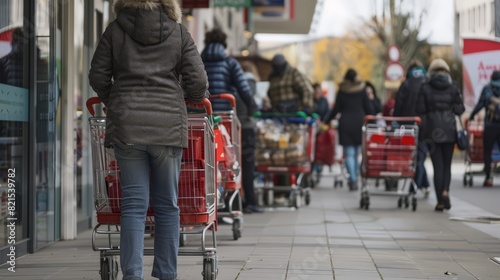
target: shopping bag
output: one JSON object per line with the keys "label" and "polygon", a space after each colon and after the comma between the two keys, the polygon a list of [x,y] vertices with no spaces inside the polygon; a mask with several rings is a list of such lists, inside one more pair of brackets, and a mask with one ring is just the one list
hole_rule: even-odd
{"label": "shopping bag", "polygon": [[330,166],[335,162],[335,151],[336,133],[333,128],[328,128],[328,129],[319,134],[316,139],[316,145],[315,156],[314,161],[320,163]]}
{"label": "shopping bag", "polygon": [[466,150],[468,146],[468,141],[467,132],[463,127],[462,122],[459,116],[455,116],[456,118],[457,127],[456,130],[456,143],[459,150]]}

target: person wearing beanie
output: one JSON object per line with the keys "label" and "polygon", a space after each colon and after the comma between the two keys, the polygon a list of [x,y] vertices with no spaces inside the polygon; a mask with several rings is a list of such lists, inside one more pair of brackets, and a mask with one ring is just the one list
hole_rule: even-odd
{"label": "person wearing beanie", "polygon": [[123,279],[144,279],[144,230],[150,199],[154,214],[155,225],[154,248],[154,261],[151,276],[163,280],[177,280],[177,260],[180,231],[180,212],[178,202],[178,186],[183,148],[188,148],[188,130],[185,98],[195,104],[200,103],[207,94],[208,83],[203,63],[193,39],[187,29],[181,25],[181,9],[177,0],[115,0],[112,8],[117,18],[109,24],[102,36],[92,58],[89,79],[90,85],[107,107],[105,145],[113,149],[120,171],[121,196],[120,237],[120,261]]}
{"label": "person wearing beanie", "polygon": [[360,80],[355,69],[349,69],[344,76],[344,80],[339,84],[339,91],[336,97],[335,104],[325,117],[325,123],[329,123],[340,114],[338,130],[339,134],[339,143],[343,146],[345,157],[345,162],[349,176],[348,183],[349,190],[357,190],[358,186],[358,178],[359,166],[358,157],[360,152],[362,141],[362,128],[365,115],[374,115],[375,112],[366,92],[366,83]]}
{"label": "person wearing beanie", "polygon": [[308,78],[297,69],[289,65],[285,58],[282,54],[276,54],[271,61],[272,68],[272,72],[269,77],[269,88],[267,94],[271,104],[272,110],[282,112],[291,112],[301,110],[312,112],[314,104],[313,97],[313,90],[312,85]]}
{"label": "person wearing beanie", "polygon": [[492,151],[495,144],[500,145],[500,119],[496,118],[495,109],[498,105],[494,102],[496,98],[500,98],[500,71],[494,70],[491,76],[491,81],[483,89],[477,104],[469,117],[469,121],[473,120],[475,116],[482,108],[486,108],[486,115],[484,119],[483,140],[483,145],[484,167],[486,177],[483,186],[486,187],[492,187],[493,183],[493,179],[491,176]]}
{"label": "person wearing beanie", "polygon": [[454,148],[456,143],[457,125],[455,116],[460,116],[465,110],[461,94],[459,88],[454,84],[450,75],[450,69],[447,63],[442,59],[436,59],[431,62],[426,75],[427,79],[420,88],[417,100],[417,106],[416,113],[427,120],[422,128],[424,140],[423,141],[428,144],[429,153],[432,161],[434,172],[434,185],[437,202],[435,211],[440,211],[451,209],[451,204],[449,195],[451,179],[451,166]]}
{"label": "person wearing beanie", "polygon": [[[413,60],[408,68],[406,78],[396,93],[395,103],[394,116],[398,117],[405,116],[418,116],[416,111],[417,103],[420,87],[425,81],[426,70],[418,60]],[[418,189],[424,191],[424,196],[428,196],[429,193],[428,188],[430,184],[427,175],[424,164],[427,152],[427,145],[424,140],[423,131],[420,131],[418,138],[418,144],[417,161],[414,179],[416,185]],[[425,125],[425,116],[420,116],[422,123],[421,127]]]}

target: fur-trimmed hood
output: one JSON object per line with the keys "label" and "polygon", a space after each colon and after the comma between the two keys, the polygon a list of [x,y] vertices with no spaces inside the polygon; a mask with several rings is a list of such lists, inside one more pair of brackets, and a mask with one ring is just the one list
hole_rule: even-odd
{"label": "fur-trimmed hood", "polygon": [[161,6],[163,10],[167,15],[170,19],[180,24],[182,20],[182,14],[180,6],[177,0],[115,0],[113,6],[113,11],[117,16],[124,8],[129,8],[145,10],[153,10]]}
{"label": "fur-trimmed hood", "polygon": [[363,81],[356,79],[354,82],[349,80],[345,80],[340,83],[339,87],[340,91],[347,93],[357,93],[361,91],[365,88],[366,85]]}

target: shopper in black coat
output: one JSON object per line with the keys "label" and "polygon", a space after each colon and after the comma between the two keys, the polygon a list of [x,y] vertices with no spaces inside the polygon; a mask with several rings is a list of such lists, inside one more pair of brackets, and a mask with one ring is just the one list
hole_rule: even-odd
{"label": "shopper in black coat", "polygon": [[366,83],[358,79],[356,70],[350,69],[346,73],[343,82],[339,85],[339,89],[333,109],[325,117],[326,123],[328,123],[340,113],[339,125],[338,129],[339,133],[339,143],[343,146],[346,157],[346,165],[349,175],[349,179],[348,184],[351,191],[357,189],[357,181],[359,165],[358,158],[362,141],[362,128],[365,115],[373,115],[374,111],[365,90]]}
{"label": "shopper in black coat", "polygon": [[[415,60],[411,63],[407,72],[406,79],[400,87],[396,95],[395,101],[394,116],[401,117],[409,117],[418,116],[416,111],[417,107],[417,102],[421,86],[425,81],[426,70],[422,66],[420,62]],[[424,195],[428,195],[429,180],[425,168],[424,163],[427,152],[427,145],[424,141],[424,135],[423,131],[420,131],[418,136],[418,148],[416,169],[414,178],[417,188],[424,191]],[[420,127],[425,127],[425,115],[420,116],[422,122]]]}
{"label": "shopper in black coat", "polygon": [[450,209],[449,188],[451,180],[451,167],[453,152],[456,140],[456,120],[455,116],[460,116],[465,110],[462,98],[459,89],[453,82],[450,75],[450,69],[447,63],[442,59],[436,59],[430,64],[427,75],[428,79],[422,86],[418,98],[417,113],[425,115],[427,121],[424,128],[424,141],[428,143],[428,147],[434,170],[434,185],[438,203],[435,208],[436,211],[443,211],[443,209]]}

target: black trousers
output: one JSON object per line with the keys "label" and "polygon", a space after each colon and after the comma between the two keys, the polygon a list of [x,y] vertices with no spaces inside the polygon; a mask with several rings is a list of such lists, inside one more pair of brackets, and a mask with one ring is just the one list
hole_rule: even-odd
{"label": "black trousers", "polygon": [[243,128],[242,131],[241,146],[242,154],[241,159],[242,157],[241,167],[242,185],[244,193],[244,203],[245,207],[249,205],[256,205],[256,202],[254,190],[254,180],[255,158],[255,148],[256,136],[255,132],[253,128]]}
{"label": "black trousers", "polygon": [[484,128],[483,137],[483,152],[484,164],[486,176],[486,178],[489,178],[491,174],[492,152],[494,144],[497,143],[500,145],[500,127],[487,126]]}
{"label": "black trousers", "polygon": [[432,161],[434,172],[434,185],[437,199],[438,203],[443,203],[442,196],[443,191],[449,191],[451,180],[451,166],[453,154],[455,143],[437,143],[431,142],[429,145],[429,153]]}

